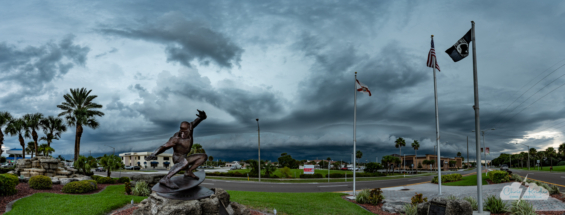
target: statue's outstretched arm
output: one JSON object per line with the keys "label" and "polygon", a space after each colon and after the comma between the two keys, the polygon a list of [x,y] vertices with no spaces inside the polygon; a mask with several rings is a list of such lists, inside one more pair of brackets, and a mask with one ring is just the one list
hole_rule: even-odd
{"label": "statue's outstretched arm", "polygon": [[199,118],[196,118],[192,123],[191,121],[192,126],[191,126],[193,130],[201,121],[202,121],[206,119],[207,117],[206,113],[204,112],[206,111],[201,111],[197,109],[198,113],[198,114],[195,115]]}
{"label": "statue's outstretched arm", "polygon": [[174,137],[171,137],[170,140],[155,150],[152,154],[147,157],[146,156],[146,160],[156,160],[158,155],[162,153],[168,149],[174,146]]}

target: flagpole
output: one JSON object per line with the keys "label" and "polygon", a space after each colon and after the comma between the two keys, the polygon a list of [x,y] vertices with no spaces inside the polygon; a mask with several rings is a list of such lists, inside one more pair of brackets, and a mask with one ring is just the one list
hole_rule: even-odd
{"label": "flagpole", "polygon": [[354,89],[354,122],[353,141],[354,145],[353,152],[354,159],[353,160],[353,193],[355,197],[356,195],[356,164],[355,157],[356,159],[356,96],[357,88],[356,84],[357,80],[357,72],[355,72]]}
{"label": "flagpole", "polygon": [[[437,88],[436,73],[436,56],[435,58],[434,56],[432,65],[433,69],[434,87],[435,108],[436,129],[436,135],[437,153],[438,173],[438,194],[440,195],[442,194],[441,187],[441,181],[442,183],[441,175],[441,171],[440,146],[439,141],[440,137],[439,133],[439,129],[438,108]],[[433,35],[431,35],[432,39],[433,41]]]}
{"label": "flagpole", "polygon": [[[476,52],[475,29],[475,25],[474,21],[471,21],[472,25],[471,34],[472,47],[473,53],[473,68],[474,90],[474,101],[475,105],[473,107],[475,111],[475,127],[476,145],[476,152],[477,160],[481,162],[480,143],[480,138],[479,134],[480,128],[479,103],[478,84],[477,65]],[[482,186],[482,167],[480,163],[477,167],[477,191],[478,211],[480,215],[483,211]]]}

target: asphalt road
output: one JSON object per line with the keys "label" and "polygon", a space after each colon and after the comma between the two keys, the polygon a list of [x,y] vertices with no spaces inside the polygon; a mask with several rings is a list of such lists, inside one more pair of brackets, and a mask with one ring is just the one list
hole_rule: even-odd
{"label": "asphalt road", "polygon": [[524,177],[527,175],[529,179],[540,180],[538,181],[547,182],[560,186],[560,190],[565,191],[565,172],[553,172],[537,171],[519,170],[515,169],[511,169],[512,172]]}

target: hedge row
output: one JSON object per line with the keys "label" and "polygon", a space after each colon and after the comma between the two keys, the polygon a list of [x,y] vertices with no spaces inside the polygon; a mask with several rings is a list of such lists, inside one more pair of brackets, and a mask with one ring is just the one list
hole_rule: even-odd
{"label": "hedge row", "polygon": [[[209,176],[218,176],[235,177],[247,177],[247,173],[233,172],[207,172],[206,175]],[[272,174],[268,177],[267,177],[263,174],[260,176],[263,178],[278,178],[280,177],[273,174]],[[249,176],[251,177],[255,177],[258,175],[256,174],[250,173]],[[181,174],[180,171],[179,174]],[[185,172],[181,173],[184,174],[184,173]]]}
{"label": "hedge row", "polygon": [[[462,175],[457,173],[453,173],[455,174],[442,175],[442,183],[449,182],[453,182],[458,181],[462,179]],[[432,179],[432,183],[438,183],[438,176],[436,176]]]}
{"label": "hedge row", "polygon": [[507,171],[495,170],[493,171],[489,171],[487,174],[488,178],[494,182],[497,183],[502,183],[510,181],[510,177]]}

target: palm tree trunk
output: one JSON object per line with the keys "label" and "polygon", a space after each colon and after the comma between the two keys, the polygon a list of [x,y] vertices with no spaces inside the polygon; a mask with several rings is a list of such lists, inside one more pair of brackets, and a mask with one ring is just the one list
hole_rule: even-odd
{"label": "palm tree trunk", "polygon": [[107,177],[110,177],[111,173],[110,172],[110,168],[107,168]]}
{"label": "palm tree trunk", "polygon": [[4,153],[3,152],[2,148],[1,150],[3,144],[4,136],[2,131],[0,127],[0,154]]}
{"label": "palm tree trunk", "polygon": [[22,145],[22,159],[25,159],[25,146],[24,139],[20,133],[19,135],[19,139],[18,137],[21,147]]}
{"label": "palm tree trunk", "polygon": [[37,154],[38,148],[38,141],[37,143],[38,138],[37,131],[36,133],[35,129],[32,128],[32,137],[34,141],[35,147],[35,154]]}
{"label": "palm tree trunk", "polygon": [[75,148],[75,161],[77,160],[79,155],[80,155],[80,141],[83,131],[82,125],[81,125],[77,123],[76,128]]}

